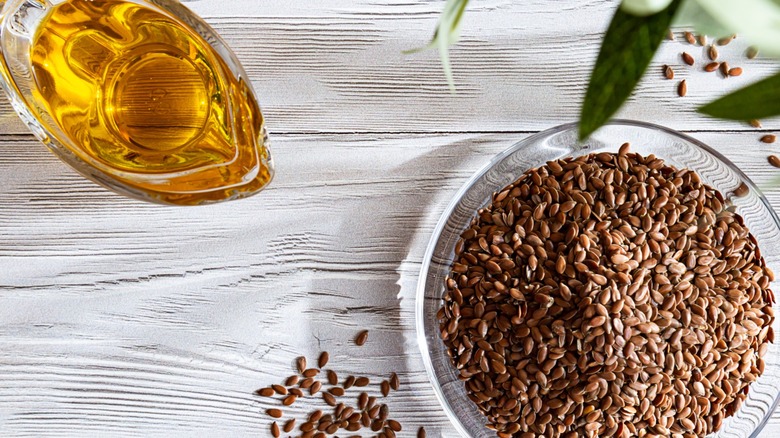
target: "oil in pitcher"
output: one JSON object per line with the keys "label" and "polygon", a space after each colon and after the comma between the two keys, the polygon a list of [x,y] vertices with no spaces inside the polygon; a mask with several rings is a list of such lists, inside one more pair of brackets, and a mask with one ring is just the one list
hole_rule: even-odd
{"label": "oil in pitcher", "polygon": [[257,192],[270,182],[273,173],[263,118],[250,83],[237,60],[211,29],[180,4],[166,0],[68,0],[57,3],[27,2],[34,9],[26,12],[39,18],[29,46],[30,84],[25,96],[28,110],[45,132],[44,141],[82,173],[118,191],[145,199],[171,204],[192,205],[248,196]]}

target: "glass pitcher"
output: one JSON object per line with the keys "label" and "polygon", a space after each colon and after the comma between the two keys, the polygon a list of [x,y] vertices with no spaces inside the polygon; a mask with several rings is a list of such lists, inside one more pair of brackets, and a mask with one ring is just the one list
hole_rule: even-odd
{"label": "glass pitcher", "polygon": [[58,156],[84,176],[119,193],[144,200],[166,204],[196,205],[246,197],[257,193],[268,184],[274,175],[264,122],[253,88],[237,58],[211,27],[176,0],[13,0],[0,3],[0,52],[2,84],[14,108],[32,132]]}

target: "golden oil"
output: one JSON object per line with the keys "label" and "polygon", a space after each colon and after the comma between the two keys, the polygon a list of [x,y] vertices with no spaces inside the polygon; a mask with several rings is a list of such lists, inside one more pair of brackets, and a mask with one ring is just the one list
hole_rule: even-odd
{"label": "golden oil", "polygon": [[270,181],[272,174],[262,115],[250,86],[228,63],[203,37],[177,17],[143,0],[69,0],[51,7],[35,34],[30,51],[34,83],[32,94],[37,105],[43,106],[47,115],[38,120],[79,158],[125,185],[131,194],[173,204],[196,204],[245,196],[259,190]]}

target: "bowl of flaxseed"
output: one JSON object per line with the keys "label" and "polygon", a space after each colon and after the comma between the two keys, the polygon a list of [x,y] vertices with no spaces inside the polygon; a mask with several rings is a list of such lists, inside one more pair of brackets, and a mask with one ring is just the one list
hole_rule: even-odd
{"label": "bowl of flaxseed", "polygon": [[774,267],[780,266],[780,221],[764,196],[745,174],[717,151],[683,134],[658,126],[628,121],[614,121],[585,142],[577,142],[577,125],[565,125],[526,138],[493,159],[458,192],[436,228],[426,254],[418,286],[417,321],[420,348],[435,392],[455,428],[465,437],[680,437],[756,437],[775,410],[780,392],[780,360],[774,340]]}

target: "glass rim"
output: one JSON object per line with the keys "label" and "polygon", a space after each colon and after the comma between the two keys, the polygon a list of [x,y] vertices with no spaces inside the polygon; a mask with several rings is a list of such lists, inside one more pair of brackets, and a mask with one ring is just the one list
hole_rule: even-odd
{"label": "glass rim", "polygon": [[[496,165],[526,145],[558,133],[578,128],[579,123],[573,122],[563,124],[538,132],[518,141],[503,151],[494,156],[465,182],[454,195],[442,213],[430,237],[420,268],[415,297],[415,323],[416,337],[428,380],[440,405],[453,426],[463,438],[470,438],[471,435],[462,422],[454,416],[454,409],[444,393],[433,364],[426,336],[425,323],[425,295],[428,275],[437,244],[451,216],[469,189]],[[756,196],[765,207],[776,226],[780,229],[780,218],[764,194],[752,180],[737,166],[732,161],[710,146],[682,132],[663,126],[651,123],[626,119],[614,119],[603,126],[627,126],[658,131],[681,139],[694,145],[715,157],[737,174],[742,181]],[[749,438],[757,438],[759,433],[763,430],[780,404],[780,396],[776,396],[768,412],[751,433]]]}

